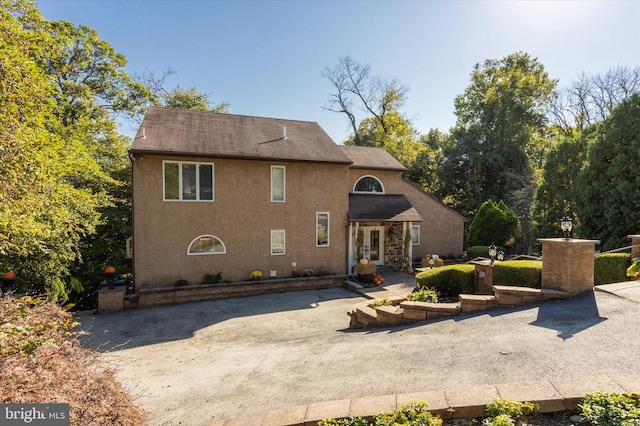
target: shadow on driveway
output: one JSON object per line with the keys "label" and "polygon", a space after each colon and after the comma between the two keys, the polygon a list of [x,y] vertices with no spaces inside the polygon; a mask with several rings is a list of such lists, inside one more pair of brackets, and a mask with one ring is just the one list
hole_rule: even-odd
{"label": "shadow on driveway", "polygon": [[361,296],[343,288],[339,287],[330,289],[291,292],[177,304],[143,309],[135,309],[109,314],[82,316],[78,318],[82,331],[89,333],[81,338],[83,346],[103,352],[108,352],[191,338],[196,331],[234,318],[251,317],[260,322],[260,315],[281,312],[307,310],[317,307],[318,303],[331,300],[357,298]]}

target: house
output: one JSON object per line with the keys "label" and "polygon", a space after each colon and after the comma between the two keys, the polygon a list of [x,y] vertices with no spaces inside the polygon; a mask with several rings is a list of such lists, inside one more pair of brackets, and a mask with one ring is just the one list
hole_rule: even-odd
{"label": "house", "polygon": [[150,107],[130,149],[133,172],[133,251],[136,288],[172,286],[178,279],[200,284],[206,274],[222,273],[222,280],[246,280],[252,271],[259,270],[266,276],[288,277],[307,269],[342,274],[349,274],[360,257],[370,258],[373,263],[394,268],[406,267],[411,258],[430,253],[459,256],[463,250],[464,218],[404,178],[405,168],[383,149],[337,145],[317,123],[301,121]]}

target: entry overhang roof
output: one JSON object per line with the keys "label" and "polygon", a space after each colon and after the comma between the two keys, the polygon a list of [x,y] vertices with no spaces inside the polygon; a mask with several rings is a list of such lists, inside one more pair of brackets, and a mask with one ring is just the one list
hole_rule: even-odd
{"label": "entry overhang roof", "polygon": [[420,222],[424,220],[403,194],[390,194],[386,195],[376,194],[352,194],[349,194],[349,204],[348,219],[353,222],[372,221],[401,222]]}

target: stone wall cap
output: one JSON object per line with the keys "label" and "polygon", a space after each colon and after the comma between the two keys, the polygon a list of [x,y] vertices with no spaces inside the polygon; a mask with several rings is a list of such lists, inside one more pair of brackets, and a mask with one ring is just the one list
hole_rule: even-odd
{"label": "stone wall cap", "polygon": [[543,242],[565,243],[570,244],[600,244],[600,240],[575,239],[555,238],[541,238],[536,241]]}
{"label": "stone wall cap", "polygon": [[640,234],[635,234],[637,235],[627,235],[627,238],[640,238]]}

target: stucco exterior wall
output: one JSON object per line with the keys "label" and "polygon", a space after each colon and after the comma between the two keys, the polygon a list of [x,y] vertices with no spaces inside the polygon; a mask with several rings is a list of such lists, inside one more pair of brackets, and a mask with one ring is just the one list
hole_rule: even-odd
{"label": "stucco exterior wall", "polygon": [[[136,288],[172,286],[178,280],[183,279],[191,283],[201,283],[205,274],[222,273],[223,280],[246,280],[252,270],[259,269],[267,278],[271,271],[276,271],[278,277],[292,276],[293,271],[292,262],[296,262],[297,272],[307,267],[333,273],[345,273],[347,269],[346,240],[348,197],[348,165],[279,162],[225,159],[214,159],[146,155],[133,161],[134,245],[134,275]],[[214,202],[163,201],[163,160],[209,162],[214,163]],[[214,235],[225,244],[227,254],[187,255],[187,247],[197,237],[206,234]],[[281,203],[270,202],[270,178],[272,165],[286,166],[286,201]],[[316,247],[316,212],[330,212],[330,236],[329,247]],[[285,255],[271,255],[270,244],[271,230],[285,229],[286,235]]]}
{"label": "stucco exterior wall", "polygon": [[413,257],[421,257],[426,253],[450,256],[462,256],[464,245],[464,230],[465,218],[450,209],[428,194],[403,179],[400,171],[364,169],[349,169],[349,191],[352,191],[355,184],[362,176],[374,176],[382,182],[386,194],[404,194],[409,201],[413,205],[423,218],[423,222],[413,223],[420,226],[420,244],[412,246]]}

